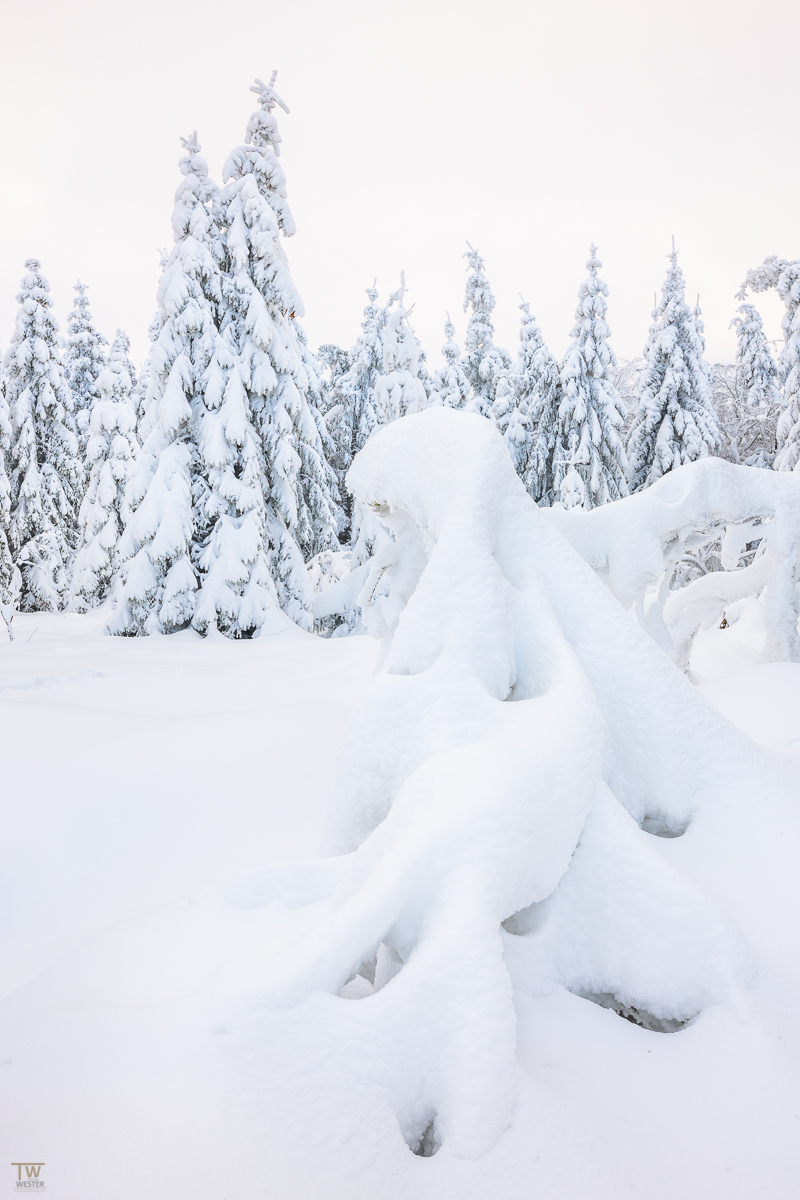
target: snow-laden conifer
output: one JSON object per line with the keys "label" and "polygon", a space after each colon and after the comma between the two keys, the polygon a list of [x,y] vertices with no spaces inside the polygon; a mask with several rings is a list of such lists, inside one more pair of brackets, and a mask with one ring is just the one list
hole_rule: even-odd
{"label": "snow-laden conifer", "polygon": [[420,351],[415,334],[409,322],[409,312],[404,305],[405,280],[402,275],[400,289],[392,295],[383,332],[383,369],[375,381],[375,404],[380,424],[385,424],[409,414],[421,411],[428,406],[425,387],[419,377]]}
{"label": "snow-laden conifer", "polygon": [[445,360],[444,366],[434,374],[432,390],[429,403],[438,406],[462,409],[466,406],[471,394],[471,388],[460,362],[460,350],[455,340],[455,330],[448,312],[444,330],[446,339],[441,351]]}
{"label": "snow-laden conifer", "polygon": [[753,410],[767,410],[780,401],[780,391],[778,383],[778,371],[764,331],[761,315],[753,305],[744,303],[738,307],[738,315],[733,318],[730,325],[736,330],[737,340],[735,383],[737,394],[742,404]]}
{"label": "snow-laden conifer", "polygon": [[738,296],[744,300],[747,288],[759,293],[774,287],[784,304],[785,312],[782,321],[784,345],[778,364],[783,391],[783,410],[778,422],[777,433],[778,447],[773,466],[777,470],[800,470],[800,260],[786,260],[770,255],[760,267],[750,270]]}
{"label": "snow-laden conifer", "polygon": [[596,256],[596,247],[592,246],[587,264],[589,276],[580,286],[575,325],[571,333],[573,340],[561,368],[561,398],[558,421],[558,432],[554,455],[554,486],[560,490],[562,481],[570,467],[581,476],[585,490],[584,507],[592,508],[627,495],[625,452],[621,434],[625,415],[622,403],[610,377],[609,369],[616,361],[608,342],[609,330],[606,319],[608,287],[599,277],[600,262]]}
{"label": "snow-laden conifer", "polygon": [[511,358],[508,353],[494,345],[494,329],[491,316],[496,303],[484,271],[484,261],[478,252],[467,243],[469,248],[463,257],[467,259],[470,273],[467,280],[464,307],[465,312],[471,309],[466,332],[464,354],[461,361],[462,368],[472,390],[472,396],[467,406],[471,410],[490,417],[495,397],[498,379],[501,373],[511,367]]}
{"label": "snow-laden conifer", "polygon": [[11,486],[8,472],[11,444],[11,425],[6,393],[6,379],[0,362],[0,614],[7,637],[13,641],[13,614],[19,593],[21,580],[19,572],[13,562],[9,541],[11,517]]}
{"label": "snow-laden conifer", "polygon": [[233,151],[224,166],[226,185],[220,197],[227,255],[222,331],[241,362],[246,399],[264,458],[267,477],[268,517],[266,533],[268,565],[282,609],[299,625],[311,629],[311,592],[303,558],[335,544],[339,519],[333,474],[325,462],[319,429],[309,403],[308,378],[294,318],[303,316],[302,301],[292,279],[279,237],[296,232],[286,198],[286,180],[277,158],[280,141],[274,107],[288,108],[274,89],[275,72],[269,84],[255,82],[261,108],[249,118],[245,144]]}
{"label": "snow-laden conifer", "polygon": [[98,377],[106,362],[106,338],[96,330],[93,324],[85,285],[79,280],[74,287],[76,294],[73,310],[68,314],[68,332],[65,357],[65,374],[73,395],[74,413],[81,451],[85,454],[91,408],[97,394],[96,385]]}
{"label": "snow-laden conifer", "polygon": [[513,374],[505,369],[497,378],[492,413],[495,423],[505,442],[516,471],[524,483],[527,479],[531,449],[531,431],[530,420],[519,404],[520,396]]}
{"label": "snow-laden conifer", "polygon": [[362,332],[349,353],[332,346],[323,347],[329,367],[329,375],[325,385],[325,419],[333,445],[331,461],[336,471],[345,515],[347,530],[352,514],[352,499],[345,486],[345,478],[355,456],[362,448],[379,421],[375,404],[375,388],[377,380],[383,369],[383,333],[386,320],[386,308],[378,304],[378,293],[375,283],[367,291],[368,303],[363,311]]}
{"label": "snow-laden conifer", "polygon": [[703,357],[705,340],[685,299],[684,280],[673,248],[660,302],[654,315],[644,353],[645,365],[641,375],[637,407],[628,437],[629,485],[632,492],[639,491],[679,465],[718,452],[720,448],[719,428],[711,397],[708,368]]}
{"label": "snow-laden conifer", "polygon": [[67,383],[48,284],[36,259],[29,259],[18,296],[20,306],[10,347],[5,357],[6,395],[11,421],[11,503],[10,542],[12,554],[22,575],[20,605],[22,611],[57,611],[63,606],[67,593],[71,562],[77,537],[77,515],[84,475],[79,459],[72,394]]}
{"label": "snow-laden conifer", "polygon": [[97,394],[91,408],[86,456],[89,473],[88,486],[80,508],[81,543],[74,563],[71,588],[71,607],[78,612],[85,612],[100,605],[108,596],[118,563],[118,544],[128,516],[126,493],[138,445],[135,434],[135,404],[128,360],[129,340],[123,331],[118,331],[109,352],[107,365],[100,371],[96,381]]}
{"label": "snow-laden conifer", "polygon": [[191,624],[203,634],[213,625],[231,637],[250,636],[277,607],[267,559],[266,529],[269,518],[265,496],[268,485],[261,441],[253,425],[240,363],[234,347],[219,332],[217,321],[222,305],[220,232],[213,213],[218,190],[210,179],[195,136],[183,142],[186,152],[179,162],[183,179],[176,192],[173,224],[175,244],[165,263],[158,291],[159,310],[151,330],[152,343],[147,366],[148,383],[144,417],[150,430],[139,452],[126,497],[131,512],[120,544],[122,577],[109,630],[124,634],[170,632]]}
{"label": "snow-laden conifer", "polygon": [[[559,498],[559,489],[555,482],[555,455],[561,397],[561,381],[559,365],[547,347],[528,303],[523,301],[521,305],[520,348],[515,373],[518,407],[527,418],[530,432],[530,446],[526,471],[523,480],[529,493],[538,504],[549,507]],[[559,485],[563,474],[563,467],[559,467]]]}

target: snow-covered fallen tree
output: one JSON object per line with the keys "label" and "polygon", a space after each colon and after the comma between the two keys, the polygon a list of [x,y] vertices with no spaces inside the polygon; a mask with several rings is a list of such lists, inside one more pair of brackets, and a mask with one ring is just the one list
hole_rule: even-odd
{"label": "snow-covered fallen tree", "polygon": [[[747,596],[762,594],[766,636],[762,661],[800,661],[798,622],[800,611],[800,477],[708,458],[680,467],[643,492],[589,512],[549,510],[549,518],[608,585],[625,608],[634,608],[641,624],[681,667],[686,667],[694,634],[718,622],[728,606]],[[703,574],[702,551],[711,545],[718,551],[717,564],[723,568]]]}
{"label": "snow-covered fallen tree", "polygon": [[680,837],[693,822],[727,821],[733,805],[756,805],[765,788],[780,789],[772,761],[725,722],[635,622],[519,483],[500,436],[479,416],[438,408],[395,422],[372,438],[351,467],[349,482],[356,496],[392,530],[396,539],[373,560],[362,598],[365,622],[383,645],[376,677],[353,714],[343,765],[341,794],[328,831],[330,858],[257,870],[233,886],[230,899],[246,908],[273,903],[314,913],[314,933],[291,946],[267,988],[267,1003],[301,1013],[335,1045],[349,1038],[363,1063],[358,1075],[394,1112],[407,1143],[417,1154],[432,1154],[444,1141],[453,1155],[471,1157],[489,1150],[510,1121],[515,1095],[515,1017],[511,983],[539,996],[560,985],[660,1033],[677,1031],[715,1003],[736,1007],[751,972],[749,952],[734,923],[660,853],[652,836]]}

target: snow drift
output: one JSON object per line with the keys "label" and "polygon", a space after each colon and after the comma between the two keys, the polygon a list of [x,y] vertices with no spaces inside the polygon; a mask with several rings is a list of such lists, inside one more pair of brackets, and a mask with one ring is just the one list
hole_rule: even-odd
{"label": "snow drift", "polygon": [[[330,858],[255,871],[232,886],[229,899],[245,908],[275,903],[316,913],[315,931],[289,949],[267,985],[268,1004],[324,1022],[330,1042],[352,1037],[375,1091],[391,1108],[411,1149],[428,1156],[444,1143],[453,1156],[474,1157],[489,1150],[510,1122],[516,1086],[514,987],[540,997],[560,985],[661,1033],[679,1030],[712,1005],[740,1006],[754,967],[744,938],[726,912],[659,852],[654,837],[689,838],[712,817],[724,825],[735,806],[754,804],[769,786],[780,791],[779,766],[727,724],[622,607],[548,514],[532,503],[515,473],[500,435],[482,418],[439,407],[395,422],[376,434],[356,459],[347,479],[355,496],[395,534],[373,560],[360,600],[366,626],[383,644],[374,683],[355,709],[345,751],[339,800],[328,826]],[[353,1002],[340,1011],[314,999],[326,992]]]}

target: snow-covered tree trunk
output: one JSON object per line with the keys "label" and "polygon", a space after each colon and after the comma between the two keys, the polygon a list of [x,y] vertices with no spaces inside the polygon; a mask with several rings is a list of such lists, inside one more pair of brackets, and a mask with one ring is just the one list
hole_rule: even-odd
{"label": "snow-covered tree trunk", "polygon": [[589,508],[605,504],[627,494],[626,473],[627,463],[621,434],[625,416],[624,408],[610,377],[610,368],[616,361],[608,343],[609,329],[605,319],[607,287],[598,274],[601,264],[592,245],[587,266],[590,274],[580,287],[575,326],[572,331],[573,342],[561,368],[561,398],[558,415],[558,429],[554,451],[554,484],[560,488],[570,469],[579,475],[583,483],[584,504]]}
{"label": "snow-covered tree trunk", "polygon": [[119,566],[119,541],[129,515],[126,494],[138,447],[135,434],[135,403],[132,396],[133,383],[128,368],[128,337],[118,330],[109,352],[108,362],[95,380],[96,394],[91,408],[86,456],[89,469],[89,481],[80,511],[81,541],[74,565],[71,588],[71,607],[77,612],[84,612],[99,606],[108,596],[114,576]]}
{"label": "snow-covered tree trunk", "polygon": [[639,491],[676,467],[721,450],[718,425],[711,398],[708,369],[703,357],[705,342],[685,299],[683,276],[673,249],[660,303],[654,314],[645,351],[646,364],[641,376],[637,410],[630,430],[627,448],[629,464],[628,480],[631,491]]}
{"label": "snow-covered tree trunk", "polygon": [[66,602],[72,559],[77,538],[77,512],[83,485],[83,471],[79,458],[72,395],[65,375],[49,289],[37,259],[28,260],[18,299],[20,305],[12,341],[5,358],[6,396],[11,418],[11,502],[10,541],[12,554],[22,576],[20,606],[23,611],[58,611]]}

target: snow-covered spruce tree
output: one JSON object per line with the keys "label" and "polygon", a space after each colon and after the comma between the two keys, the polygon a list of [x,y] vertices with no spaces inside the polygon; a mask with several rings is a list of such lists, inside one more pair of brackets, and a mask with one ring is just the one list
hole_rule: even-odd
{"label": "snow-covered spruce tree", "polygon": [[66,343],[65,370],[67,381],[73,394],[74,412],[81,453],[85,454],[91,406],[97,394],[96,385],[97,379],[106,362],[106,340],[94,327],[84,284],[79,281],[74,286],[76,297],[73,310],[68,315],[68,335]]}
{"label": "snow-covered spruce tree", "polygon": [[739,306],[738,313],[730,323],[737,335],[736,370],[735,376],[736,390],[742,404],[752,409],[768,409],[780,401],[780,393],[777,379],[778,371],[765,334],[761,317],[754,305],[744,303]]}
{"label": "snow-covered spruce tree", "polygon": [[422,411],[427,407],[427,397],[425,387],[419,377],[420,353],[416,337],[408,319],[410,313],[404,306],[405,279],[401,274],[401,287],[390,299],[383,336],[383,369],[375,381],[375,404],[380,424],[386,424],[410,413]]}
{"label": "snow-covered spruce tree", "polygon": [[466,333],[464,354],[461,361],[462,368],[472,390],[472,395],[466,407],[486,417],[490,417],[496,392],[497,381],[502,371],[510,368],[512,364],[510,354],[494,345],[494,329],[491,318],[495,303],[484,269],[484,262],[479,253],[468,244],[469,250],[463,255],[468,261],[469,276],[467,280],[464,304],[464,312],[471,310]]}
{"label": "snow-covered spruce tree", "polygon": [[778,364],[783,391],[783,409],[777,427],[777,451],[773,465],[776,470],[797,470],[800,464],[800,260],[786,260],[770,255],[760,267],[748,271],[738,298],[744,300],[748,288],[755,292],[762,292],[774,287],[784,304],[786,309],[782,322],[784,345]]}
{"label": "snow-covered spruce tree", "polygon": [[587,266],[590,276],[580,285],[575,327],[571,332],[573,340],[561,368],[561,391],[553,473],[554,488],[559,499],[561,485],[571,467],[581,476],[585,491],[584,506],[590,509],[627,495],[625,451],[621,434],[625,415],[622,403],[610,378],[609,369],[616,361],[608,342],[609,330],[606,319],[608,286],[599,278],[600,261],[596,258],[596,247],[592,245]]}
{"label": "snow-covered spruce tree", "polygon": [[494,421],[505,442],[516,471],[524,483],[527,478],[531,452],[531,427],[529,418],[519,405],[520,396],[516,386],[516,382],[511,372],[504,370],[498,377],[492,411]]}
{"label": "snow-covered spruce tree", "polygon": [[20,573],[14,565],[9,544],[9,536],[11,517],[11,486],[8,472],[8,468],[11,445],[11,425],[8,405],[6,397],[6,380],[0,362],[0,614],[9,640],[13,640],[13,615],[20,588]]}
{"label": "snow-covered spruce tree", "polygon": [[300,626],[311,629],[311,592],[303,560],[336,544],[340,517],[335,477],[325,461],[318,423],[310,408],[308,375],[294,318],[304,315],[302,302],[290,274],[279,237],[292,235],[296,228],[286,200],[286,178],[277,160],[280,138],[273,110],[277,105],[289,111],[274,89],[275,72],[267,85],[258,80],[253,88],[260,100],[260,109],[251,116],[246,133],[246,143],[232,152],[224,166],[226,185],[219,199],[227,258],[223,289],[222,331],[241,363],[246,402],[263,452],[267,481],[266,556],[281,608]]}
{"label": "snow-covered spruce tree", "polygon": [[345,478],[355,456],[378,424],[378,416],[375,404],[375,388],[378,376],[383,371],[383,332],[386,320],[386,308],[378,304],[378,293],[375,282],[367,291],[368,303],[363,311],[362,332],[349,354],[334,347],[325,347],[326,359],[330,364],[325,396],[325,419],[333,445],[331,461],[336,471],[345,519],[341,540],[347,544],[351,541],[353,506],[352,498],[345,485]]}
{"label": "snow-covered spruce tree", "polygon": [[519,306],[522,312],[519,355],[514,374],[518,408],[528,421],[530,441],[526,467],[522,478],[529,493],[538,504],[549,507],[560,497],[554,483],[554,459],[558,426],[558,417],[561,400],[561,382],[559,366],[547,347],[527,302],[523,301]]}
{"label": "snow-covered spruce tree", "polygon": [[59,611],[67,596],[70,569],[77,537],[77,512],[82,492],[83,472],[79,459],[72,394],[65,377],[57,325],[53,317],[48,284],[36,259],[29,259],[18,296],[20,306],[10,347],[5,357],[6,395],[11,421],[11,515],[9,537],[12,554],[21,574],[20,608],[24,611]]}
{"label": "snow-covered spruce tree", "polygon": [[441,369],[434,373],[432,391],[429,400],[430,405],[463,409],[468,402],[471,392],[469,382],[460,364],[460,350],[454,339],[455,330],[448,313],[444,329],[446,341],[441,349],[446,363]]}
{"label": "snow-covered spruce tree", "polygon": [[183,141],[186,153],[179,161],[183,179],[176,192],[173,224],[175,244],[165,263],[158,291],[159,311],[152,327],[145,415],[150,430],[137,457],[126,496],[130,512],[120,544],[121,578],[109,631],[121,634],[169,633],[191,624],[203,634],[213,625],[231,637],[251,636],[277,607],[267,559],[267,480],[262,446],[251,418],[247,393],[235,348],[220,333],[216,322],[222,306],[220,231],[213,212],[218,190],[210,179],[195,136]]}
{"label": "snow-covered spruce tree", "polygon": [[85,612],[100,605],[108,595],[118,563],[118,544],[128,516],[126,491],[138,447],[135,434],[135,404],[128,360],[129,340],[123,331],[118,331],[109,352],[108,362],[96,379],[97,394],[91,408],[86,456],[90,475],[87,488],[80,510],[81,543],[74,564],[71,588],[71,607],[78,612]]}
{"label": "snow-covered spruce tree", "polygon": [[753,305],[743,303],[730,324],[737,330],[737,351],[735,364],[715,364],[712,370],[712,395],[719,422],[724,458],[749,466],[771,467],[775,456],[777,423],[781,413],[781,395],[778,383],[778,371],[767,340],[760,315]]}
{"label": "snow-covered spruce tree", "polygon": [[685,298],[683,276],[673,247],[660,302],[654,316],[644,354],[646,365],[641,375],[638,402],[628,438],[629,484],[631,492],[639,491],[679,465],[720,451],[719,428],[710,393],[709,372],[703,357],[704,340]]}

